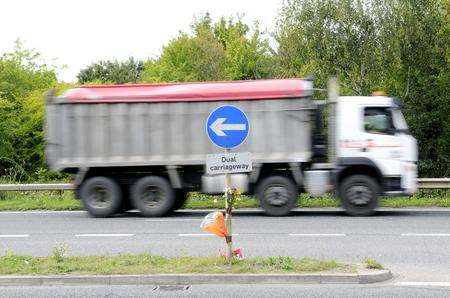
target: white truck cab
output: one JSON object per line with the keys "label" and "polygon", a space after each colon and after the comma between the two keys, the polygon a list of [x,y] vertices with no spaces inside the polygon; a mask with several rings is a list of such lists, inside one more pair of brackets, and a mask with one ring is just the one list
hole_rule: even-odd
{"label": "white truck cab", "polygon": [[[372,214],[376,207],[379,196],[411,195],[417,191],[417,165],[418,152],[416,139],[409,134],[408,128],[401,110],[402,106],[400,100],[382,95],[373,96],[337,96],[330,101],[328,124],[328,158],[330,164],[321,167],[313,164],[310,170],[306,172],[305,189],[316,196],[331,190],[339,197],[344,208],[350,215],[367,215]],[[326,181],[326,175],[330,175],[328,187],[324,187],[317,181]]]}
{"label": "white truck cab", "polygon": [[[388,97],[378,91],[372,96],[338,96],[336,92],[330,92],[326,102],[317,104],[328,104],[328,140],[327,144],[328,152],[326,156],[327,163],[312,163],[310,168],[305,171],[305,190],[314,196],[319,196],[331,190],[339,198],[344,209],[351,215],[371,215],[376,208],[379,196],[387,196],[410,195],[417,191],[417,167],[418,151],[416,139],[409,132],[408,127],[402,113],[402,105],[400,99]],[[329,90],[335,90],[336,86],[330,85]]]}
{"label": "white truck cab", "polygon": [[366,160],[377,168],[383,178],[383,194],[413,194],[417,189],[417,144],[415,138],[409,134],[407,125],[401,110],[401,103],[396,99],[384,96],[359,97],[355,96],[339,97],[337,104],[337,118],[336,125],[337,143],[336,150],[340,163],[348,163],[352,160]]}

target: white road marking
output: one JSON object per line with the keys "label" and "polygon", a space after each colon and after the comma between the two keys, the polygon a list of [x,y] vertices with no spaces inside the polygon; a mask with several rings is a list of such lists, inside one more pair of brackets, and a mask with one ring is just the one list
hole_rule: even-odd
{"label": "white road marking", "polygon": [[[187,233],[189,234],[178,234],[179,237],[202,237],[213,236],[217,236],[213,234],[199,233],[189,233],[191,234]],[[232,234],[232,236],[237,236],[240,234]]]}
{"label": "white road marking", "polygon": [[27,234],[18,234],[2,235],[0,233],[0,238],[25,238],[31,236]]}
{"label": "white road marking", "polygon": [[400,235],[403,236],[420,237],[450,237],[450,233],[404,233]]}
{"label": "white road marking", "polygon": [[75,237],[130,237],[134,236],[134,234],[76,234]]}
{"label": "white road marking", "polygon": [[321,233],[317,234],[317,233],[304,234],[294,233],[290,233],[289,236],[304,236],[321,237],[337,237],[346,236],[346,234],[325,234]]}
{"label": "white road marking", "polygon": [[397,282],[396,285],[399,286],[427,286],[444,287],[450,287],[450,282]]}

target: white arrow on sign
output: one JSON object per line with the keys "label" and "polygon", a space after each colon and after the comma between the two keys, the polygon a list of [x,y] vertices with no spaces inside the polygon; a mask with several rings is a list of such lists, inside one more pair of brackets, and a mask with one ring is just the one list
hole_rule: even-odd
{"label": "white arrow on sign", "polygon": [[211,129],[216,135],[221,136],[225,136],[227,135],[223,132],[226,131],[232,131],[230,130],[241,131],[246,130],[246,124],[223,124],[226,120],[226,118],[217,118],[210,126]]}

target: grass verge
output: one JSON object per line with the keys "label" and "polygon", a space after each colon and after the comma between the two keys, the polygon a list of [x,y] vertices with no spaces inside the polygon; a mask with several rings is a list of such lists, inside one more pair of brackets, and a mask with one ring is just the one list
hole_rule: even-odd
{"label": "grass verge", "polygon": [[58,191],[43,191],[39,192],[35,191],[11,192],[4,192],[0,192],[0,211],[14,211],[37,210],[81,210],[82,208],[80,202],[74,198],[73,192],[69,191],[60,192]]}
{"label": "grass verge", "polygon": [[[30,191],[25,191],[21,192],[0,192],[0,211],[48,210],[82,210],[80,202],[74,199],[73,192],[69,191],[60,192],[58,191],[44,191],[40,192]],[[409,197],[381,198],[379,206],[383,207],[391,207],[395,208],[408,207],[450,207],[450,190],[422,190],[413,196]],[[219,209],[224,208],[224,200],[222,196],[214,196],[197,193],[190,193],[189,198],[184,208],[189,209]],[[299,207],[303,208],[324,207],[337,207],[340,202],[330,196],[326,196],[315,198],[303,193],[299,198]],[[235,203],[235,208],[244,208],[259,207],[258,201],[254,197],[242,195]]]}
{"label": "grass verge", "polygon": [[368,258],[364,260],[365,267],[369,269],[384,269],[382,265],[377,261],[371,258]]}
{"label": "grass verge", "polygon": [[52,256],[44,257],[18,256],[11,251],[0,257],[0,275],[40,275],[63,274],[98,275],[121,274],[150,274],[213,273],[217,274],[232,273],[254,273],[301,273],[337,270],[347,272],[353,272],[355,267],[351,265],[339,263],[333,260],[319,260],[310,258],[274,257],[262,257],[240,260],[233,260],[233,265],[229,266],[224,257],[193,257],[189,256],[177,257],[165,257],[146,254],[131,254],[115,256],[65,256],[54,252]]}

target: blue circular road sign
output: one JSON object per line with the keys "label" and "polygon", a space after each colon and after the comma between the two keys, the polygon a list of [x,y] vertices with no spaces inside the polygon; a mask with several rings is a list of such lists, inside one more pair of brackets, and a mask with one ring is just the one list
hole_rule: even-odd
{"label": "blue circular road sign", "polygon": [[206,123],[207,135],[212,142],[219,147],[227,149],[235,148],[244,142],[249,132],[249,122],[245,113],[240,109],[234,106],[228,105],[217,107],[209,116]]}

